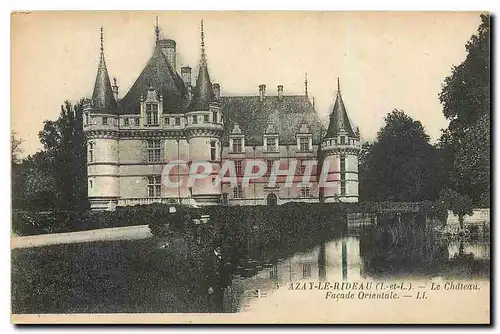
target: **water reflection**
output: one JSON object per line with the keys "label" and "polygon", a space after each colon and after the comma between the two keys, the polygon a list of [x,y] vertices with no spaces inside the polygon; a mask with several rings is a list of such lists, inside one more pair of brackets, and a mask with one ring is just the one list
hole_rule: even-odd
{"label": "water reflection", "polygon": [[305,252],[298,253],[288,258],[267,265],[248,278],[236,277],[232,285],[232,311],[249,311],[259,308],[259,300],[267,298],[292,282],[305,281],[341,281],[372,280],[405,277],[421,279],[430,279],[434,277],[471,279],[476,278],[489,278],[490,241],[486,239],[466,240],[449,240],[424,230],[424,235],[405,237],[396,231],[390,231],[389,235],[368,229],[355,234],[337,238],[320,244]]}

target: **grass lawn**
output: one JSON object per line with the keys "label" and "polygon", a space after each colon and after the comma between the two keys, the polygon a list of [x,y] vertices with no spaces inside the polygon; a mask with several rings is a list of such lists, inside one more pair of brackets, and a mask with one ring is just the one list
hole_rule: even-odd
{"label": "grass lawn", "polygon": [[12,250],[12,313],[108,313],[177,312],[207,312],[206,297],[200,286],[200,269],[183,261],[176,261],[174,256],[159,255],[153,251],[155,239],[130,241],[108,241],[59,245],[45,247],[17,249]]}

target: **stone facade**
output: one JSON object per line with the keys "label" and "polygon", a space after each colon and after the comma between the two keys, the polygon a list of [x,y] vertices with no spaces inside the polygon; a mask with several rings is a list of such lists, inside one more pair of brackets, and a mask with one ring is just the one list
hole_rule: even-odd
{"label": "stone facade", "polygon": [[[221,96],[221,86],[211,82],[204,47],[203,22],[201,29],[201,56],[198,75],[193,86],[190,66],[184,66],[177,72],[175,41],[160,39],[158,26],[156,30],[157,43],[152,56],[127,94],[120,100],[116,78],[111,86],[102,45],[100,59],[92,99],[88,99],[84,108],[84,130],[87,139],[88,159],[89,198],[92,209],[99,210],[128,205],[177,202],[204,205],[216,204],[241,205],[279,204],[291,201],[315,202],[348,201],[355,202],[358,198],[358,175],[359,131],[354,132],[343,103],[339,87],[328,130],[322,125],[307,92],[307,78],[305,82],[306,91],[304,95],[285,95],[282,84],[278,86],[276,95],[266,95],[266,85],[260,84],[257,96]],[[237,176],[237,185],[224,181],[220,184],[212,184],[223,163],[230,160],[234,163]],[[190,168],[198,161],[208,162],[213,169],[207,177],[188,184]],[[266,170],[265,174],[242,185],[242,174],[258,161]],[[326,181],[329,187],[320,187],[319,182],[323,166],[328,166]],[[171,182],[182,181],[182,185],[166,187],[164,180],[166,169]],[[187,162],[186,166],[166,168],[167,163],[177,160]],[[282,174],[291,169],[291,186],[286,186],[287,175]],[[274,182],[270,182],[273,167],[279,174]],[[304,174],[311,175],[308,184],[304,181]]]}

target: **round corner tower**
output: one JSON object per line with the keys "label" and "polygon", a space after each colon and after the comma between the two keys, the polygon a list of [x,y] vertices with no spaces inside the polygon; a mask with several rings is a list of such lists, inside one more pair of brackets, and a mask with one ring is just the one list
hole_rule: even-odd
{"label": "round corner tower", "polygon": [[118,203],[119,193],[119,138],[118,107],[111,84],[107,70],[104,54],[103,41],[103,32],[101,27],[101,53],[92,99],[87,99],[84,104],[83,113],[83,130],[85,134],[87,149],[88,196],[90,204],[92,210],[113,210]]}
{"label": "round corner tower", "polygon": [[329,116],[330,120],[327,132],[321,141],[322,165],[321,179],[323,192],[322,196],[325,203],[338,202],[358,202],[359,195],[358,188],[358,158],[361,146],[360,141],[359,130],[353,131],[352,125],[348,117],[344,103],[340,91],[340,84],[338,80],[338,89],[335,103],[332,111]]}

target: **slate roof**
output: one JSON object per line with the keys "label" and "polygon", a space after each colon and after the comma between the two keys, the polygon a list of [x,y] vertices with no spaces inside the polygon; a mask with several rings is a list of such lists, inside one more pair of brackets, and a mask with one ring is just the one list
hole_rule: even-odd
{"label": "slate roof", "polygon": [[304,95],[285,96],[280,99],[278,96],[266,96],[262,102],[259,96],[225,96],[220,98],[222,110],[224,114],[224,123],[225,132],[223,136],[223,144],[227,147],[229,140],[229,135],[233,128],[236,122],[245,136],[246,145],[262,145],[263,139],[263,135],[271,122],[279,136],[279,141],[280,145],[291,144],[296,144],[296,134],[298,133],[303,121],[306,121],[313,136],[313,144],[318,144],[321,140],[321,134],[324,128],[308,97]]}
{"label": "slate roof", "polygon": [[339,132],[342,128],[347,131],[348,137],[358,137],[353,130],[351,123],[348,117],[346,109],[341,95],[340,88],[339,88],[334,106],[332,111],[330,114],[330,120],[327,132],[324,138],[329,138],[336,137]]}
{"label": "slate roof", "polygon": [[179,75],[173,68],[157,44],[153,54],[145,67],[128,92],[120,102],[121,114],[140,114],[140,104],[141,94],[144,94],[151,85],[163,95],[164,112],[169,113],[169,112],[176,113],[185,111],[189,104],[186,98],[187,90],[182,79]]}
{"label": "slate roof", "polygon": [[98,113],[113,114],[118,114],[119,110],[118,106],[114,97],[106,65],[103,49],[101,45],[101,50],[100,61],[98,67],[92,98],[94,112]]}

